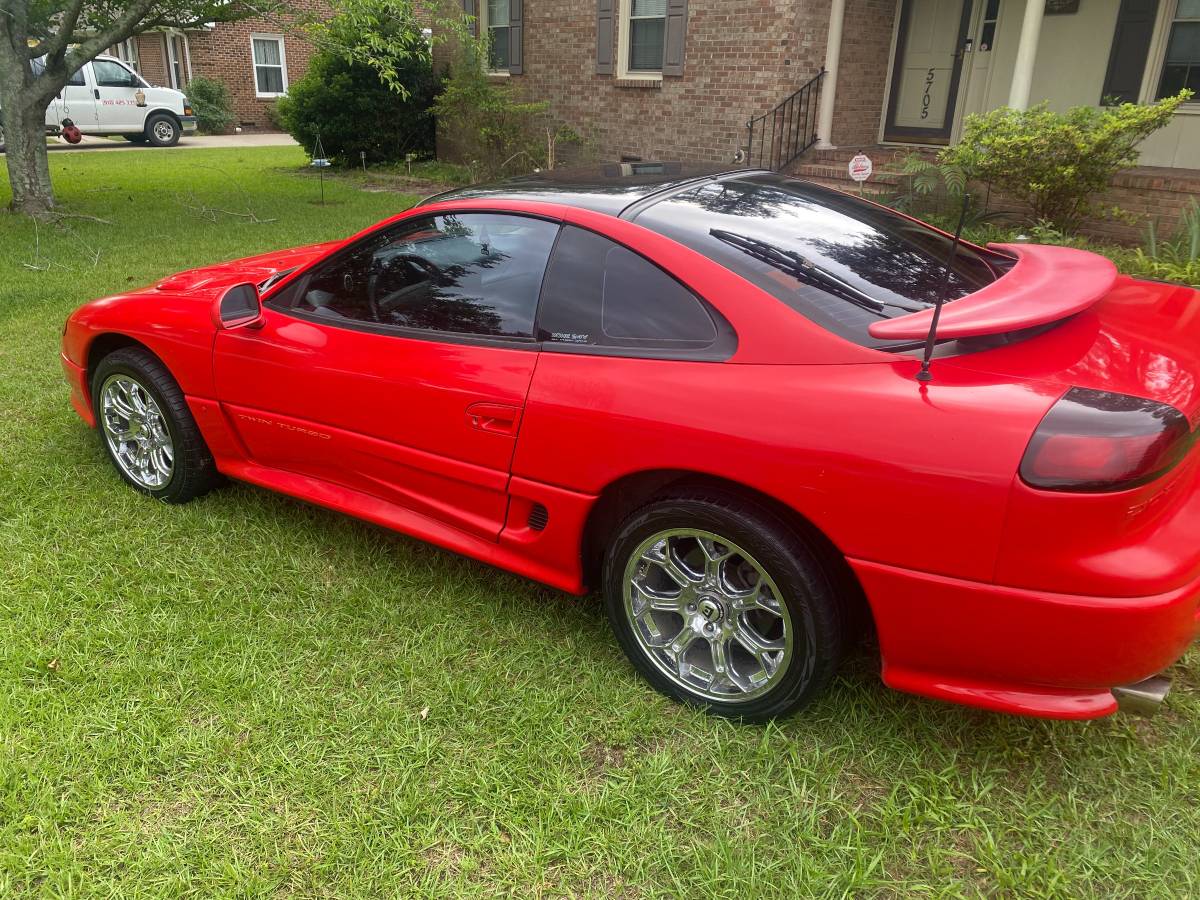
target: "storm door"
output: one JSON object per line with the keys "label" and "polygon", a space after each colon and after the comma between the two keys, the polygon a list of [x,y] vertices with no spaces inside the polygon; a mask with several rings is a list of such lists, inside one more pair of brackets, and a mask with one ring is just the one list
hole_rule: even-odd
{"label": "storm door", "polygon": [[970,17],[970,0],[903,0],[885,127],[885,140],[918,143],[948,143],[954,126],[954,116]]}

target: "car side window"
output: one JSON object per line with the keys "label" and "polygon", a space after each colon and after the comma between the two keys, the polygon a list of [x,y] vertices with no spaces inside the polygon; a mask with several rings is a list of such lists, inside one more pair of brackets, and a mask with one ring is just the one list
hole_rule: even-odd
{"label": "car side window", "polygon": [[441,215],[403,222],[377,233],[313,273],[293,308],[332,320],[469,335],[532,339],[534,320],[543,278],[559,225],[540,219],[518,215],[470,213]]}
{"label": "car side window", "polygon": [[137,83],[135,78],[129,70],[114,62],[106,60],[94,60],[92,64],[97,86],[102,87],[135,87]]}
{"label": "car side window", "polygon": [[677,351],[699,350],[713,346],[719,336],[718,324],[723,325],[697,296],[657,266],[623,246],[590,231],[566,225],[557,244],[545,282],[538,322],[538,338],[549,344],[610,348]]}

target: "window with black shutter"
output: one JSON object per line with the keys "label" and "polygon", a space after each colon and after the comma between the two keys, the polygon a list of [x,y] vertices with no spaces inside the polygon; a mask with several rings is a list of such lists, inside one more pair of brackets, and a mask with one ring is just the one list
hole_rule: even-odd
{"label": "window with black shutter", "polygon": [[473,36],[481,35],[487,39],[487,54],[485,64],[489,72],[516,74],[523,74],[524,25],[522,0],[463,0],[464,15],[477,17],[471,22],[471,32]]}
{"label": "window with black shutter", "polygon": [[683,75],[687,12],[687,0],[597,0],[597,47],[596,70],[597,74],[614,74],[614,58],[618,75],[631,78],[653,78],[663,76],[679,76]]}

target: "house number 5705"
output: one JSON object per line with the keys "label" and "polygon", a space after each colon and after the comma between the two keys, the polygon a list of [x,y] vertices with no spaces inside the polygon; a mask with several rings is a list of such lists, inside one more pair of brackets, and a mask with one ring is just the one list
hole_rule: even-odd
{"label": "house number 5705", "polygon": [[931,88],[935,78],[935,69],[931,67],[928,69],[925,81],[924,93],[922,99],[922,108],[920,116],[923,119],[928,118],[931,101]]}

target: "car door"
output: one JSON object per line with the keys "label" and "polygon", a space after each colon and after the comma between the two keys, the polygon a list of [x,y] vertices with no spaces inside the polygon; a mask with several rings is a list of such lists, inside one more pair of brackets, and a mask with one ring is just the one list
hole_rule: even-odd
{"label": "car door", "polygon": [[64,120],[69,119],[83,132],[94,133],[97,129],[96,101],[93,87],[86,81],[90,76],[90,64],[87,64],[74,73],[57,97],[48,106],[46,116],[46,125],[55,128],[61,127]]}
{"label": "car door", "polygon": [[537,354],[533,325],[541,282],[559,225],[546,219],[507,214],[457,213],[409,218],[368,236],[319,265],[265,305],[263,327],[221,332],[216,339],[214,364],[217,393],[237,431],[255,462],[357,490],[495,541],[504,523],[512,457]]}
{"label": "car door", "polygon": [[130,133],[142,131],[146,112],[144,91],[141,95],[143,104],[138,103],[138,95],[143,83],[138,75],[115,60],[96,59],[90,65],[95,79],[94,95],[96,99],[99,128],[103,132]]}

